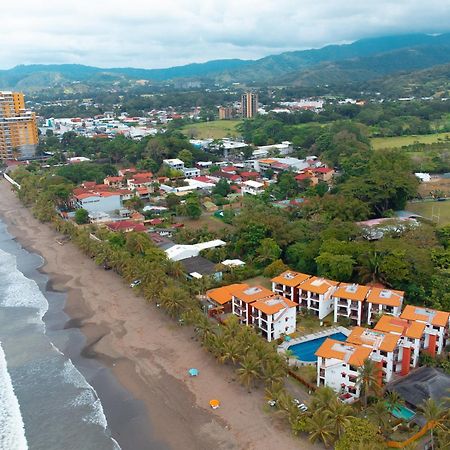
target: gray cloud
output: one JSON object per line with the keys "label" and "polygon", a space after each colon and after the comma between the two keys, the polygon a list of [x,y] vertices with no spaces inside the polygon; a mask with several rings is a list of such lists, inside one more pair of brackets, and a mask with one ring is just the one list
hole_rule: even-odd
{"label": "gray cloud", "polygon": [[3,20],[0,32],[0,67],[8,68],[17,64],[38,63],[83,63],[102,67],[125,66],[153,68],[225,58],[239,58],[252,59],[283,51],[323,46],[329,43],[346,42],[363,37],[414,32],[441,32],[450,30],[450,0],[444,0],[326,0],[197,0],[78,0],[74,2],[23,0],[19,2],[8,2],[1,7]]}

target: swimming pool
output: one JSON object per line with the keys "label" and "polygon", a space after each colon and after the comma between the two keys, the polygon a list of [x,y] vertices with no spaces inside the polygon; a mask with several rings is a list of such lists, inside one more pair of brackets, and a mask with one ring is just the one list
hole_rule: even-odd
{"label": "swimming pool", "polygon": [[347,336],[340,332],[330,335],[314,339],[309,341],[303,342],[289,346],[289,350],[291,350],[297,359],[301,361],[310,362],[316,362],[317,360],[315,353],[317,350],[327,338],[331,338],[340,341],[345,341],[347,338]]}
{"label": "swimming pool", "polygon": [[405,406],[397,404],[390,412],[394,417],[405,420],[405,421],[409,421],[415,416],[415,412]]}

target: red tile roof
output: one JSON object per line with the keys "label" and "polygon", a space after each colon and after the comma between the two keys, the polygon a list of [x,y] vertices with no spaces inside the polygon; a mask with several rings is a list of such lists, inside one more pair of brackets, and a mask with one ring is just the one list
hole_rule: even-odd
{"label": "red tile roof", "polygon": [[130,230],[139,232],[146,231],[146,227],[142,224],[127,220],[123,220],[123,221],[114,222],[110,223],[107,224],[107,227],[113,231],[123,231]]}

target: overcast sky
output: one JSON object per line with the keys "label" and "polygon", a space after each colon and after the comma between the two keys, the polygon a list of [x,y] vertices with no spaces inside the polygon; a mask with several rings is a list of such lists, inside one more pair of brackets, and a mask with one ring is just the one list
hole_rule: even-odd
{"label": "overcast sky", "polygon": [[415,32],[438,33],[450,30],[450,0],[210,0],[77,0],[73,1],[55,0],[4,0],[0,7],[2,22],[0,29],[0,68],[9,68],[19,64],[42,63],[76,63],[106,67],[130,67],[157,68],[215,59],[232,58],[252,59],[289,50],[320,47],[329,43],[349,42],[358,38]]}

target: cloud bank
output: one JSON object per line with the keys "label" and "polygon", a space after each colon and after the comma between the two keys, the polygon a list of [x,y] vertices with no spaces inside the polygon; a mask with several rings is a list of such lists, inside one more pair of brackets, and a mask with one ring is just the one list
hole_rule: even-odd
{"label": "cloud bank", "polygon": [[158,68],[217,59],[234,58],[253,59],[290,50],[320,47],[329,43],[349,42],[358,38],[415,32],[438,33],[450,30],[450,0],[377,0],[226,0],[108,0],[79,0],[74,2],[23,0],[19,2],[5,2],[1,7],[3,19],[0,31],[0,68],[9,68],[19,64],[44,63],[76,63],[107,67],[125,67]]}

